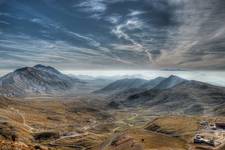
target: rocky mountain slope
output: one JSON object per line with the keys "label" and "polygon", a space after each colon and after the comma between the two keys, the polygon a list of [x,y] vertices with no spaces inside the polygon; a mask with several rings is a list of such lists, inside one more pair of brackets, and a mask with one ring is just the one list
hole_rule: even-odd
{"label": "rocky mountain slope", "polygon": [[[181,78],[177,76],[172,75],[167,78],[162,77],[158,77],[154,79],[145,81],[144,83],[142,82],[138,83],[136,87],[128,86],[125,88],[118,88],[122,85],[114,83],[122,83],[121,80],[119,80],[113,83],[108,86],[106,86],[106,88],[110,87],[111,91],[114,91],[110,93],[108,92],[103,92],[105,91],[103,87],[103,89],[98,91],[100,93],[104,93],[110,101],[114,104],[118,102],[126,100],[129,96],[144,92],[152,89],[157,90],[155,89],[161,90],[171,88],[187,80]],[[121,89],[119,90],[112,90],[114,89],[110,86],[112,85],[117,85],[116,89]],[[129,80],[132,81],[132,79]],[[111,102],[110,104],[112,104]]]}
{"label": "rocky mountain slope", "polygon": [[81,84],[83,82],[78,79],[70,77],[49,66],[39,65],[35,65],[37,66],[30,67],[26,67],[18,69],[0,78],[0,94],[6,96],[18,96],[33,95],[54,94],[71,89],[77,84]]}
{"label": "rocky mountain slope", "polygon": [[162,113],[162,112],[166,113],[170,112],[171,113],[194,114],[222,114],[225,112],[222,108],[225,104],[225,87],[220,87],[214,86],[206,83],[195,81],[185,81],[171,88],[165,89],[158,89],[156,88],[135,94],[129,96],[126,100],[121,103],[126,106],[135,106],[141,105],[150,108],[152,111]]}
{"label": "rocky mountain slope", "polygon": [[110,101],[108,106],[113,108],[130,107],[143,107],[143,109],[147,109],[157,114],[166,113],[174,113],[195,115],[210,114],[220,115],[225,114],[225,108],[224,110],[225,102],[225,88],[216,86],[201,82],[192,80],[186,80],[181,78],[177,76],[172,75],[171,77],[165,78],[160,77],[146,82],[140,86],[136,88],[127,88],[126,90],[122,90],[113,94],[108,96],[109,101]]}
{"label": "rocky mountain slope", "polygon": [[135,92],[133,91],[139,92],[155,88],[156,89],[167,89],[175,86],[187,80],[181,78],[177,76],[172,75],[167,78],[162,77],[158,77],[154,79],[150,80],[146,80],[137,78],[133,79],[124,79],[118,80],[97,91],[94,93],[110,94],[119,95],[124,93]]}

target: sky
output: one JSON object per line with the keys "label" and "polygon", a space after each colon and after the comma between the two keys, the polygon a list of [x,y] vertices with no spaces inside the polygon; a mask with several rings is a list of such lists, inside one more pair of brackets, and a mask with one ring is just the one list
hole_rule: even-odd
{"label": "sky", "polygon": [[64,70],[128,70],[169,69],[208,70],[225,70],[225,0],[0,0],[0,70],[9,70],[24,66],[31,66],[37,64],[49,65]]}

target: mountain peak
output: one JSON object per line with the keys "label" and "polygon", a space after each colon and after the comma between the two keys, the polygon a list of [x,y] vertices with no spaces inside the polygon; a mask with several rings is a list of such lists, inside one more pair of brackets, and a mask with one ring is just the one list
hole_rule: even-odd
{"label": "mountain peak", "polygon": [[46,66],[41,64],[38,64],[32,67],[26,67],[20,68],[14,71],[16,73],[32,72],[43,71],[48,72],[51,73],[49,72],[57,74],[61,74],[59,71],[54,68],[50,66]]}
{"label": "mountain peak", "polygon": [[49,67],[41,64],[38,64],[32,67],[37,68],[44,68]]}
{"label": "mountain peak", "polygon": [[166,79],[163,77],[158,77],[156,78],[155,78],[151,80],[150,80],[146,83],[143,85],[142,84],[142,88],[147,89],[151,89],[158,85],[158,84],[164,80]]}
{"label": "mountain peak", "polygon": [[185,80],[185,79],[182,78],[178,76],[174,75],[170,75],[168,78],[168,79],[171,78],[177,78]]}
{"label": "mountain peak", "polygon": [[46,66],[41,64],[38,64],[32,67],[38,69],[43,68],[47,69],[50,68],[54,68],[50,66]]}
{"label": "mountain peak", "polygon": [[17,69],[15,71],[17,74],[19,72],[30,71],[34,68],[31,67],[25,67]]}
{"label": "mountain peak", "polygon": [[50,71],[55,73],[60,74],[60,72],[54,68],[50,66],[46,66],[41,64],[36,64],[38,65],[33,66],[33,68],[44,71]]}
{"label": "mountain peak", "polygon": [[172,75],[170,76],[161,82],[159,82],[161,83],[154,88],[159,89],[166,89],[171,88],[185,81],[188,81],[180,77],[175,75]]}
{"label": "mountain peak", "polygon": [[61,73],[53,67],[41,65],[40,64],[32,67],[24,67],[16,70],[0,78],[0,91],[2,90],[4,95],[13,96],[23,96],[28,94],[29,95],[45,94],[61,92],[63,90],[67,90],[72,89],[75,84],[76,83],[80,83],[79,79],[72,78],[66,75]]}

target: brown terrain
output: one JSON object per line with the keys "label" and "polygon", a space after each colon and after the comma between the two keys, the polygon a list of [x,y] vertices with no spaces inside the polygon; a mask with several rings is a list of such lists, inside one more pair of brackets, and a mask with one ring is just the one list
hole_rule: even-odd
{"label": "brown terrain", "polygon": [[[56,98],[38,97],[30,99],[10,99],[1,97],[0,106],[0,149],[5,150],[17,150],[15,149],[28,150],[36,149],[45,150],[73,150],[75,149],[80,150],[84,149],[97,150],[168,150],[179,150],[198,149],[192,145],[192,139],[199,127],[199,122],[202,120],[211,120],[216,119],[211,117],[169,116],[152,116],[143,110],[130,108],[131,109],[109,110],[104,109],[106,104],[100,99],[95,99],[95,103],[88,101],[91,99],[87,97],[64,98],[60,97]],[[216,118],[218,119],[223,120],[223,118]]]}

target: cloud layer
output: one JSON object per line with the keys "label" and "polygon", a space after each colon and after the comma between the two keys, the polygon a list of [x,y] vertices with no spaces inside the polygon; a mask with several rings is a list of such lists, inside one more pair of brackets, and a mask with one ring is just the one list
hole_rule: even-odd
{"label": "cloud layer", "polygon": [[225,69],[225,0],[121,0],[73,0],[69,1],[59,0],[33,0],[29,1],[23,0],[0,0],[0,69],[6,69],[13,68],[40,63],[51,65],[64,69],[147,69],[175,68],[196,69],[206,70],[211,69]]}

